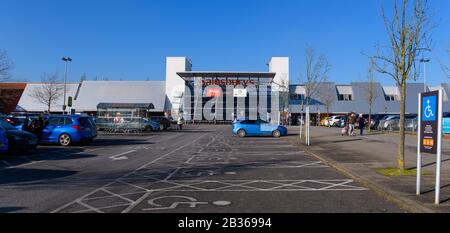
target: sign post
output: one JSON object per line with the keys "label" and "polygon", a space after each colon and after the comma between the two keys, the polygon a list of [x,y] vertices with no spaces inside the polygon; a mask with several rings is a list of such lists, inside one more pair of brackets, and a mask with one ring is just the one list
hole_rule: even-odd
{"label": "sign post", "polygon": [[435,199],[435,203],[437,206],[440,202],[440,192],[441,164],[441,160],[442,154],[441,156],[442,150],[442,124],[443,108],[442,103],[443,105],[443,95],[442,90],[439,90],[439,94],[438,96],[439,100],[438,115],[438,120],[437,150],[436,174],[436,186]]}
{"label": "sign post", "polygon": [[306,108],[306,133],[305,131],[306,135],[306,145],[309,146],[310,144],[310,109],[309,104]]}
{"label": "sign post", "polygon": [[436,155],[436,176],[435,199],[435,204],[440,204],[440,183],[441,161],[442,133],[442,105],[443,99],[442,90],[419,94],[419,106],[418,139],[417,162],[417,169],[416,192],[417,196],[421,194],[420,187],[421,189],[421,159],[422,153],[426,153]]}
{"label": "sign post", "polygon": [[422,165],[421,158],[421,122],[422,122],[421,118],[422,114],[421,111],[422,93],[419,93],[418,106],[418,127],[417,138],[418,136],[417,143],[417,165],[416,174],[416,195],[420,195],[421,193],[421,163]]}

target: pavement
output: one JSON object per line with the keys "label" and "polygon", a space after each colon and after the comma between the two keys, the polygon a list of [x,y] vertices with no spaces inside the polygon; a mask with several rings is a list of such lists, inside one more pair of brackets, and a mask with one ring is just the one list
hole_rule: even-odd
{"label": "pavement", "polygon": [[[294,137],[285,138],[295,144],[301,149],[305,150],[312,155],[329,165],[360,182],[391,201],[411,212],[450,212],[450,140],[446,139],[443,140],[441,184],[441,205],[434,205],[435,183],[436,156],[425,154],[422,157],[422,167],[424,171],[420,196],[415,195],[416,191],[416,176],[387,177],[378,173],[375,169],[379,168],[396,167],[396,155],[398,143],[398,134],[394,133],[387,133],[373,132],[364,136],[357,136],[353,137],[341,136],[339,128],[315,127],[311,127],[311,146],[307,147],[300,143],[299,134]],[[416,168],[417,156],[417,136],[413,135],[406,135],[406,165],[408,169],[412,169]],[[299,132],[299,127],[291,127],[290,132]]]}
{"label": "pavement", "polygon": [[51,145],[43,146],[33,153],[0,159],[3,164],[0,170],[0,212],[105,213],[280,213],[362,212],[366,213],[401,212],[407,211],[359,182],[299,148],[293,140],[295,135],[280,139],[269,137],[257,137],[239,138],[232,135],[230,126],[219,126],[197,125],[187,127],[184,131],[159,132],[142,135],[102,135],[91,144],[66,148]]}

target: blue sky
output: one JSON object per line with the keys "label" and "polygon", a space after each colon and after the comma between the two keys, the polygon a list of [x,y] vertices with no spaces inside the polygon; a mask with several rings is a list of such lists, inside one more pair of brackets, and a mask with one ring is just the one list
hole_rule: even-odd
{"label": "blue sky", "polygon": [[[389,4],[391,0],[309,0],[120,0],[0,0],[2,8],[0,16],[0,49],[6,50],[16,66],[13,75],[16,80],[38,81],[43,73],[57,72],[62,76],[65,69],[61,56],[69,56],[74,59],[69,68],[69,80],[78,82],[80,75],[86,72],[88,79],[106,77],[112,80],[165,80],[165,56],[187,56],[193,60],[193,70],[217,70],[266,71],[269,58],[273,56],[290,56],[291,82],[298,83],[304,66],[304,50],[307,45],[314,47],[318,53],[326,53],[333,67],[329,80],[339,83],[364,80],[369,60],[361,52],[374,53],[374,43],[385,41],[386,36],[379,12],[381,2]],[[432,7],[441,26],[434,31],[434,51],[428,55],[433,61],[427,66],[429,81],[433,84],[448,82],[437,60],[450,64],[446,51],[450,46],[450,0],[432,0]],[[385,84],[394,84],[388,77],[378,75],[378,80]]]}

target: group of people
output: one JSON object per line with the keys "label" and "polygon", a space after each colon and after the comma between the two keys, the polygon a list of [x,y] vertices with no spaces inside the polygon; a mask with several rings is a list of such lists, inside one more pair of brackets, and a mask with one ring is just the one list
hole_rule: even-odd
{"label": "group of people", "polygon": [[26,117],[22,126],[22,130],[25,131],[29,132],[37,136],[40,141],[42,138],[43,131],[45,127],[45,123],[44,118],[40,115],[36,118],[31,120],[28,116]]}
{"label": "group of people", "polygon": [[355,132],[356,126],[357,123],[360,130],[360,135],[363,136],[364,134],[364,130],[366,126],[366,120],[361,113],[358,117],[357,114],[353,112],[352,112],[347,115],[345,125],[343,129],[342,130],[342,135],[355,136]]}

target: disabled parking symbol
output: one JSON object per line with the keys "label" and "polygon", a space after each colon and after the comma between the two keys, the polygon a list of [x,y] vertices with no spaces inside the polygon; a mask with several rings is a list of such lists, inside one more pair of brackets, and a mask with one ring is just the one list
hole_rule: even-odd
{"label": "disabled parking symbol", "polygon": [[430,96],[428,97],[424,97],[422,100],[422,121],[435,121],[436,119],[437,106],[436,103],[436,96]]}

